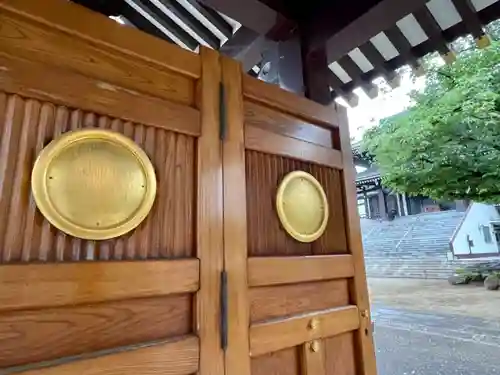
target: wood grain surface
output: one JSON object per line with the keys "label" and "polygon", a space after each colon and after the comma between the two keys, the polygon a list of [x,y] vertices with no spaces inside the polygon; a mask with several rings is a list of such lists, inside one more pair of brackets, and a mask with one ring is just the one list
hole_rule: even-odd
{"label": "wood grain surface", "polygon": [[0,315],[0,368],[33,363],[109,349],[189,334],[192,327],[192,295],[187,294],[163,297],[146,298],[67,307],[36,310],[5,312]]}
{"label": "wood grain surface", "polygon": [[335,107],[328,106],[324,106],[282,89],[277,85],[271,84],[247,75],[243,75],[243,88],[245,97],[250,100],[279,110],[283,112],[303,119],[313,124],[321,125],[330,129],[338,126],[338,122]]}
{"label": "wood grain surface", "polygon": [[277,134],[259,127],[247,125],[245,128],[245,147],[248,149],[281,156],[287,157],[338,169],[343,169],[342,155],[340,151],[325,147],[301,140]]}
{"label": "wood grain surface", "polygon": [[199,95],[198,102],[202,118],[202,133],[198,141],[197,156],[197,255],[200,261],[200,288],[196,296],[196,306],[195,325],[200,341],[200,370],[199,375],[219,375],[224,373],[224,355],[221,349],[220,332],[220,282],[223,265],[223,187],[221,146],[219,136],[219,95],[221,74],[218,54],[213,50],[201,47],[202,75],[197,91]]}
{"label": "wood grain surface", "polygon": [[[0,92],[0,131],[2,135],[0,143],[0,221],[8,224],[0,226],[0,262],[59,262],[63,261],[173,258],[194,256],[194,194],[195,138],[152,127],[55,105],[49,102],[42,102]],[[152,210],[144,222],[135,230],[121,237],[107,241],[87,241],[68,236],[52,227],[37,209],[31,194],[30,179],[31,171],[35,158],[45,145],[66,131],[94,127],[103,128],[119,132],[132,139],[146,152],[154,165],[157,176],[157,196]]]}
{"label": "wood grain surface", "polygon": [[225,94],[226,122],[227,126],[225,138],[223,142],[224,218],[224,266],[227,274],[228,316],[233,318],[228,319],[228,342],[230,342],[225,354],[225,364],[226,374],[250,375],[249,340],[248,336],[249,314],[247,267],[247,221],[246,206],[242,198],[246,196],[243,102],[241,78],[242,74],[241,67],[237,62],[223,56],[221,62]]}
{"label": "wood grain surface", "polygon": [[199,347],[198,338],[191,336],[186,338],[165,343],[142,348],[138,348],[93,358],[78,360],[56,366],[30,370],[17,373],[23,375],[73,375],[77,374],[94,375],[155,375],[159,374],[166,375],[189,375],[195,373],[199,368],[198,364],[199,358]]}
{"label": "wood grain surface", "polygon": [[358,365],[362,364],[357,359],[360,354],[355,347],[353,338],[355,334],[352,332],[348,332],[323,340],[323,344],[325,349],[325,363],[326,375],[354,375],[359,374],[361,367]]}
{"label": "wood grain surface", "polygon": [[[359,318],[357,306],[347,306],[343,307],[295,316],[284,319],[254,324],[250,327],[250,349],[252,357],[267,353],[302,344],[308,341],[334,336],[343,333],[353,331],[359,328]],[[316,322],[315,327],[312,329],[312,322],[313,318]]]}
{"label": "wood grain surface", "polygon": [[[325,351],[324,340],[315,340],[301,345],[301,375],[326,375],[325,360]],[[338,373],[343,375],[345,373]]]}
{"label": "wood grain surface", "polygon": [[273,285],[315,281],[323,280],[349,278],[354,276],[354,271],[352,257],[351,255],[328,255],[324,256],[280,257],[250,257],[248,262],[249,286]]}
{"label": "wood grain surface", "polygon": [[112,84],[102,80],[48,65],[12,57],[2,52],[0,52],[0,91],[18,94],[32,98],[72,107],[143,124],[196,136],[200,134],[200,126],[199,113],[196,109],[169,101],[160,99]]}
{"label": "wood grain surface", "polygon": [[279,134],[301,140],[319,145],[328,148],[332,148],[333,146],[331,130],[315,125],[309,123],[296,117],[289,115],[278,110],[266,107],[249,101],[244,101],[244,110],[245,116],[244,120],[246,125],[256,127]]}
{"label": "wood grain surface", "polygon": [[71,2],[56,0],[46,0],[42,2],[29,0],[0,0],[0,7],[3,13],[11,13],[61,31],[78,40],[82,40],[97,46],[102,50],[115,55],[120,55],[125,59],[132,59],[136,61],[140,61],[157,69],[176,72],[196,79],[200,77],[201,67],[199,56],[193,53],[133,28],[123,26],[105,16]]}
{"label": "wood grain surface", "polygon": [[[341,173],[337,170],[283,157],[246,150],[246,173],[248,244],[248,256],[314,255],[347,253],[347,247],[345,225]],[[282,228],[275,209],[275,203],[276,193],[280,182],[286,174],[296,170],[302,170],[312,174],[321,184],[326,193],[329,205],[330,213],[327,227],[324,234],[317,240],[311,243],[300,243],[288,235]]]}
{"label": "wood grain surface", "polygon": [[360,328],[355,335],[357,351],[355,357],[359,367],[357,370],[365,375],[377,375],[374,344],[373,339],[372,324],[370,314],[370,305],[366,274],[364,255],[359,215],[357,207],[357,197],[355,183],[355,167],[353,162],[346,108],[338,106],[339,125],[342,150],[346,162],[342,177],[345,199],[346,215],[345,220],[348,233],[348,239],[349,249],[353,257],[355,276],[351,281],[351,302],[357,305],[361,314],[360,324]]}
{"label": "wood grain surface", "polygon": [[95,262],[52,264],[4,265],[0,267],[0,310],[6,310],[82,304],[123,299],[166,295],[176,293],[195,292],[199,286],[199,262],[195,259],[191,260],[127,262]]}
{"label": "wood grain surface", "polygon": [[333,280],[329,281],[313,282],[274,286],[250,288],[250,318],[252,323],[260,322],[272,319],[282,318],[332,308],[345,306],[349,304],[349,293],[347,280]]}
{"label": "wood grain surface", "polygon": [[137,59],[132,59],[121,54],[112,53],[82,39],[63,33],[56,29],[37,23],[29,22],[25,19],[4,12],[0,14],[0,43],[2,47],[2,53],[49,65],[69,71],[73,71],[126,89],[190,106],[194,105],[194,80],[182,75],[154,68]]}
{"label": "wood grain surface", "polygon": [[251,375],[302,375],[300,371],[300,364],[299,366],[300,359],[297,347],[293,347],[271,353],[268,353],[251,359]]}

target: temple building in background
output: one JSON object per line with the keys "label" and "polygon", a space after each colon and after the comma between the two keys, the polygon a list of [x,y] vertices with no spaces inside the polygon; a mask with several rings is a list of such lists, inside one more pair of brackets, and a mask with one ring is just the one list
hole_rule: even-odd
{"label": "temple building in background", "polygon": [[359,143],[353,145],[353,156],[357,171],[356,182],[358,210],[360,217],[374,219],[391,220],[397,217],[420,214],[420,213],[444,211],[462,209],[460,203],[458,208],[456,202],[439,202],[428,197],[420,196],[412,197],[402,194],[394,192],[390,189],[383,186],[380,173],[377,167],[373,162],[373,158],[365,152],[361,151]]}

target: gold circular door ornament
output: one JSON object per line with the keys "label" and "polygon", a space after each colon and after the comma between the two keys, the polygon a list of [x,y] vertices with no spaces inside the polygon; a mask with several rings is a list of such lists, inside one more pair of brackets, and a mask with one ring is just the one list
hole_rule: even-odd
{"label": "gold circular door ornament", "polygon": [[295,239],[301,242],[311,242],[319,238],[324,232],[328,223],[329,210],[326,195],[320,183],[311,175],[303,171],[294,171],[285,176],[278,189],[276,201],[276,206],[278,215],[284,229]]}
{"label": "gold circular door ornament", "polygon": [[99,129],[86,129],[68,132],[48,144],[39,154],[33,168],[31,181],[33,196],[38,208],[50,223],[60,230],[70,235],[85,239],[102,240],[120,236],[134,229],[145,219],[152,207],[156,193],[156,179],[153,166],[144,151],[130,139],[116,132]]}

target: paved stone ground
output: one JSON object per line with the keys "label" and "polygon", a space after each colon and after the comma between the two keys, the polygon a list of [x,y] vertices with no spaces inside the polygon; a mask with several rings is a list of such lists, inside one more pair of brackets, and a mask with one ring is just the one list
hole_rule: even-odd
{"label": "paved stone ground", "polygon": [[445,314],[472,316],[489,320],[495,320],[500,321],[500,291],[488,291],[480,284],[453,286],[449,285],[446,280],[399,279],[395,278],[384,279],[370,278],[369,282],[370,294],[372,303],[377,303],[409,310],[435,312]]}
{"label": "paved stone ground", "polygon": [[500,375],[500,291],[495,292],[487,291],[481,286],[476,285],[464,286],[452,286],[442,280],[388,279],[370,279],[369,284],[372,303],[372,314],[375,325],[375,340],[379,375]]}
{"label": "paved stone ground", "polygon": [[391,308],[377,304],[372,307],[372,313],[375,324],[375,340],[377,356],[378,375],[493,375],[500,374],[500,321],[493,321],[456,315],[434,314]]}

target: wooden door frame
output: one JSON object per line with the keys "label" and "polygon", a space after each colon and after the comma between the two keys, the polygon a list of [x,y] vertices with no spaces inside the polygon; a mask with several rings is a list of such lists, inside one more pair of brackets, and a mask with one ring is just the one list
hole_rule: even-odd
{"label": "wooden door frame", "polygon": [[[196,258],[161,261],[79,263],[12,265],[0,265],[0,281],[11,289],[0,297],[4,303],[0,310],[35,308],[159,296],[177,293],[195,293],[193,329],[191,334],[171,343],[109,354],[105,357],[84,358],[62,364],[57,360],[48,361],[42,369],[34,368],[22,373],[31,374],[51,374],[81,372],[83,367],[91,365],[102,366],[103,371],[124,362],[139,365],[151,355],[169,366],[174,366],[176,353],[183,357],[180,371],[197,372],[201,375],[220,375],[224,373],[224,356],[220,344],[220,322],[219,318],[220,276],[223,269],[223,231],[222,158],[219,134],[219,95],[221,72],[218,53],[202,46],[199,56],[132,28],[121,25],[104,16],[65,0],[0,0],[0,20],[9,20],[18,27],[26,26],[27,35],[14,42],[3,40],[0,57],[16,67],[2,83],[12,93],[73,108],[80,108],[79,96],[72,95],[69,83],[85,83],[89,94],[82,109],[120,118],[124,111],[127,120],[196,137],[197,157],[195,171],[194,201],[196,217],[192,220],[196,233]],[[61,296],[53,286],[62,280],[74,282],[74,287],[90,282],[98,288]],[[145,282],[126,288],[130,277],[127,271],[138,273]],[[42,68],[51,74],[59,70],[62,80],[68,79],[65,85],[57,86],[57,75],[37,75]],[[97,98],[102,95],[108,100],[104,106]],[[92,53],[98,54],[98,58],[86,59]],[[36,280],[32,288],[25,280]],[[162,118],[160,122],[146,111]],[[165,362],[162,358],[165,354],[171,358]],[[30,67],[40,68],[32,73]],[[178,124],[187,124],[179,129]],[[33,368],[30,364],[22,368]]]}
{"label": "wooden door frame", "polygon": [[[332,313],[332,317],[318,317],[326,322],[343,321],[329,326],[323,334],[335,335],[344,332],[354,331],[355,339],[357,372],[366,375],[376,375],[376,370],[368,292],[361,237],[359,216],[357,211],[354,178],[355,173],[350,142],[346,108],[336,104],[325,106],[315,103],[243,74],[238,63],[222,56],[222,73],[225,92],[226,126],[226,137],[223,142],[224,188],[224,259],[228,280],[229,294],[228,349],[226,353],[226,375],[250,375],[250,360],[252,356],[279,349],[274,343],[265,341],[272,329],[277,335],[292,331],[302,337],[307,337],[311,334],[300,330],[309,323],[312,315],[281,322],[279,326],[263,324],[249,329],[249,304],[248,287],[253,286],[319,280],[333,278],[348,278],[351,306]],[[281,258],[248,257],[246,205],[242,208],[241,199],[246,196],[245,150],[247,145],[256,150],[317,163],[341,170],[343,199],[349,255],[315,256],[303,260],[297,257]],[[245,127],[243,104],[244,98],[329,129],[333,132],[333,149],[322,148],[307,142],[260,130]],[[311,342],[306,341],[302,346],[302,370],[304,374],[322,375],[325,371],[321,364],[325,349],[319,348],[319,355],[311,355]],[[290,271],[278,276],[275,271],[278,265]],[[293,337],[288,344],[295,342]]]}

